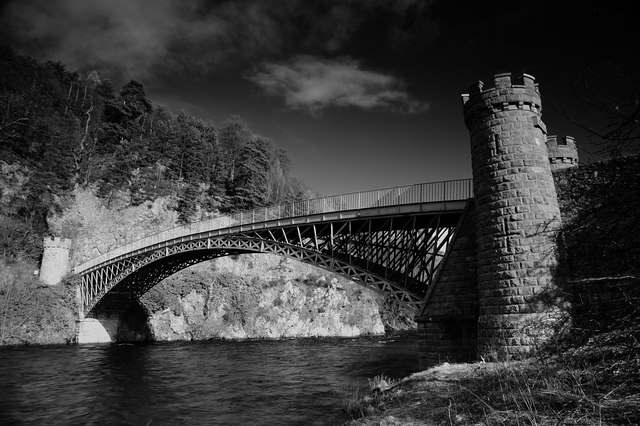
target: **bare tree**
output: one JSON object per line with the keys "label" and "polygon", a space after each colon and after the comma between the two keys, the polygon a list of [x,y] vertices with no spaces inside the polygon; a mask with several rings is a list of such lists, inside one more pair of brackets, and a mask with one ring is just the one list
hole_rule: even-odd
{"label": "bare tree", "polygon": [[597,85],[598,80],[611,80],[610,76],[605,78],[591,74],[575,83],[576,94],[581,103],[586,106],[588,115],[594,119],[578,119],[569,114],[564,113],[572,122],[600,139],[596,143],[597,149],[596,154],[609,154],[612,158],[640,152],[640,75],[629,72],[617,65],[611,65],[615,79],[615,88],[609,87],[608,90]]}

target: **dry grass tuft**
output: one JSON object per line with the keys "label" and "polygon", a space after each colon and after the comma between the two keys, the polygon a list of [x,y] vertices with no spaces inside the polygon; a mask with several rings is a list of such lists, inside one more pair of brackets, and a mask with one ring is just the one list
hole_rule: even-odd
{"label": "dry grass tuft", "polygon": [[397,395],[392,392],[400,382],[383,375],[378,375],[372,379],[368,379],[369,385],[369,393],[362,393],[359,388],[351,388],[348,392],[348,397],[343,400],[342,407],[343,411],[348,418],[355,419],[371,415],[384,410],[387,403]]}

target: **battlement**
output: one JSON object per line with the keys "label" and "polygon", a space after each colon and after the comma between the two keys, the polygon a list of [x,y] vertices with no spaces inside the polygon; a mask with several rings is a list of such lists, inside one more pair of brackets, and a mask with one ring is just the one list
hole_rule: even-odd
{"label": "battlement", "polygon": [[69,250],[71,247],[71,240],[69,239],[58,237],[54,237],[52,238],[45,238],[43,243],[44,249],[51,248],[57,248]]}
{"label": "battlement", "polygon": [[493,76],[494,86],[485,88],[483,81],[479,81],[468,88],[468,93],[462,95],[464,104],[470,97],[494,90],[514,88],[530,88],[539,93],[538,85],[535,81],[535,77],[524,73],[513,80],[511,73],[500,73]]}
{"label": "battlement", "polygon": [[513,79],[511,73],[501,73],[493,75],[493,86],[485,87],[484,82],[480,81],[470,86],[467,93],[461,95],[466,123],[478,119],[483,119],[487,116],[496,112],[511,110],[528,110],[539,116],[542,112],[539,87],[532,75],[523,74]]}
{"label": "battlement", "polygon": [[573,137],[569,136],[561,136],[551,135],[547,137],[546,144],[551,165],[551,169],[554,170],[571,167],[578,164],[578,155],[577,146]]}

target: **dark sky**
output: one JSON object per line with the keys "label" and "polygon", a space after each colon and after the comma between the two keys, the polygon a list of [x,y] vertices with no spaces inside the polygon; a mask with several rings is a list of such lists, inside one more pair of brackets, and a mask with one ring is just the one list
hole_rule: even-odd
{"label": "dark sky", "polygon": [[572,88],[576,82],[589,82],[590,87],[609,93],[625,89],[615,70],[638,68],[640,9],[635,1],[421,1],[417,0],[325,1],[297,0],[262,1],[96,0],[18,0],[1,3],[0,32],[3,41],[26,55],[63,62],[71,70],[98,70],[118,84],[133,79],[143,82],[152,101],[176,112],[182,110],[219,124],[232,114],[240,114],[255,131],[287,149],[294,161],[296,175],[322,193],[333,194],[439,180],[471,177],[467,130],[463,122],[460,95],[479,78],[489,84],[492,75],[500,72],[527,73],[537,77],[543,96],[543,118],[551,134],[577,136],[584,160],[595,142],[563,116],[562,110],[578,121],[590,122]]}

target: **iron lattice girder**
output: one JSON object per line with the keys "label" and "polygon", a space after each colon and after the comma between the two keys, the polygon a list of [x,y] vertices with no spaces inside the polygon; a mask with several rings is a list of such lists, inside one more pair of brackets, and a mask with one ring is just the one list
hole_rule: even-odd
{"label": "iron lattice girder", "polygon": [[446,250],[453,238],[464,204],[459,204],[459,208],[398,213],[379,216],[357,212],[342,212],[337,216],[324,221],[301,220],[297,218],[270,226],[254,226],[225,233],[217,232],[204,232],[133,253],[96,266],[82,273],[81,295],[84,315],[93,310],[122,310],[130,301],[135,300],[163,279],[182,269],[200,262],[227,255],[243,253],[270,253],[293,258],[339,274],[379,292],[389,294],[400,302],[418,309],[435,277]]}
{"label": "iron lattice girder", "polygon": [[[421,216],[391,217],[371,219],[351,219],[315,225],[294,225],[282,228],[282,242],[337,258],[374,273],[401,286],[405,290],[423,297],[437,267],[454,232],[458,215],[454,214],[431,214]],[[268,230],[248,232],[251,237],[260,240],[274,239],[274,234]]]}

